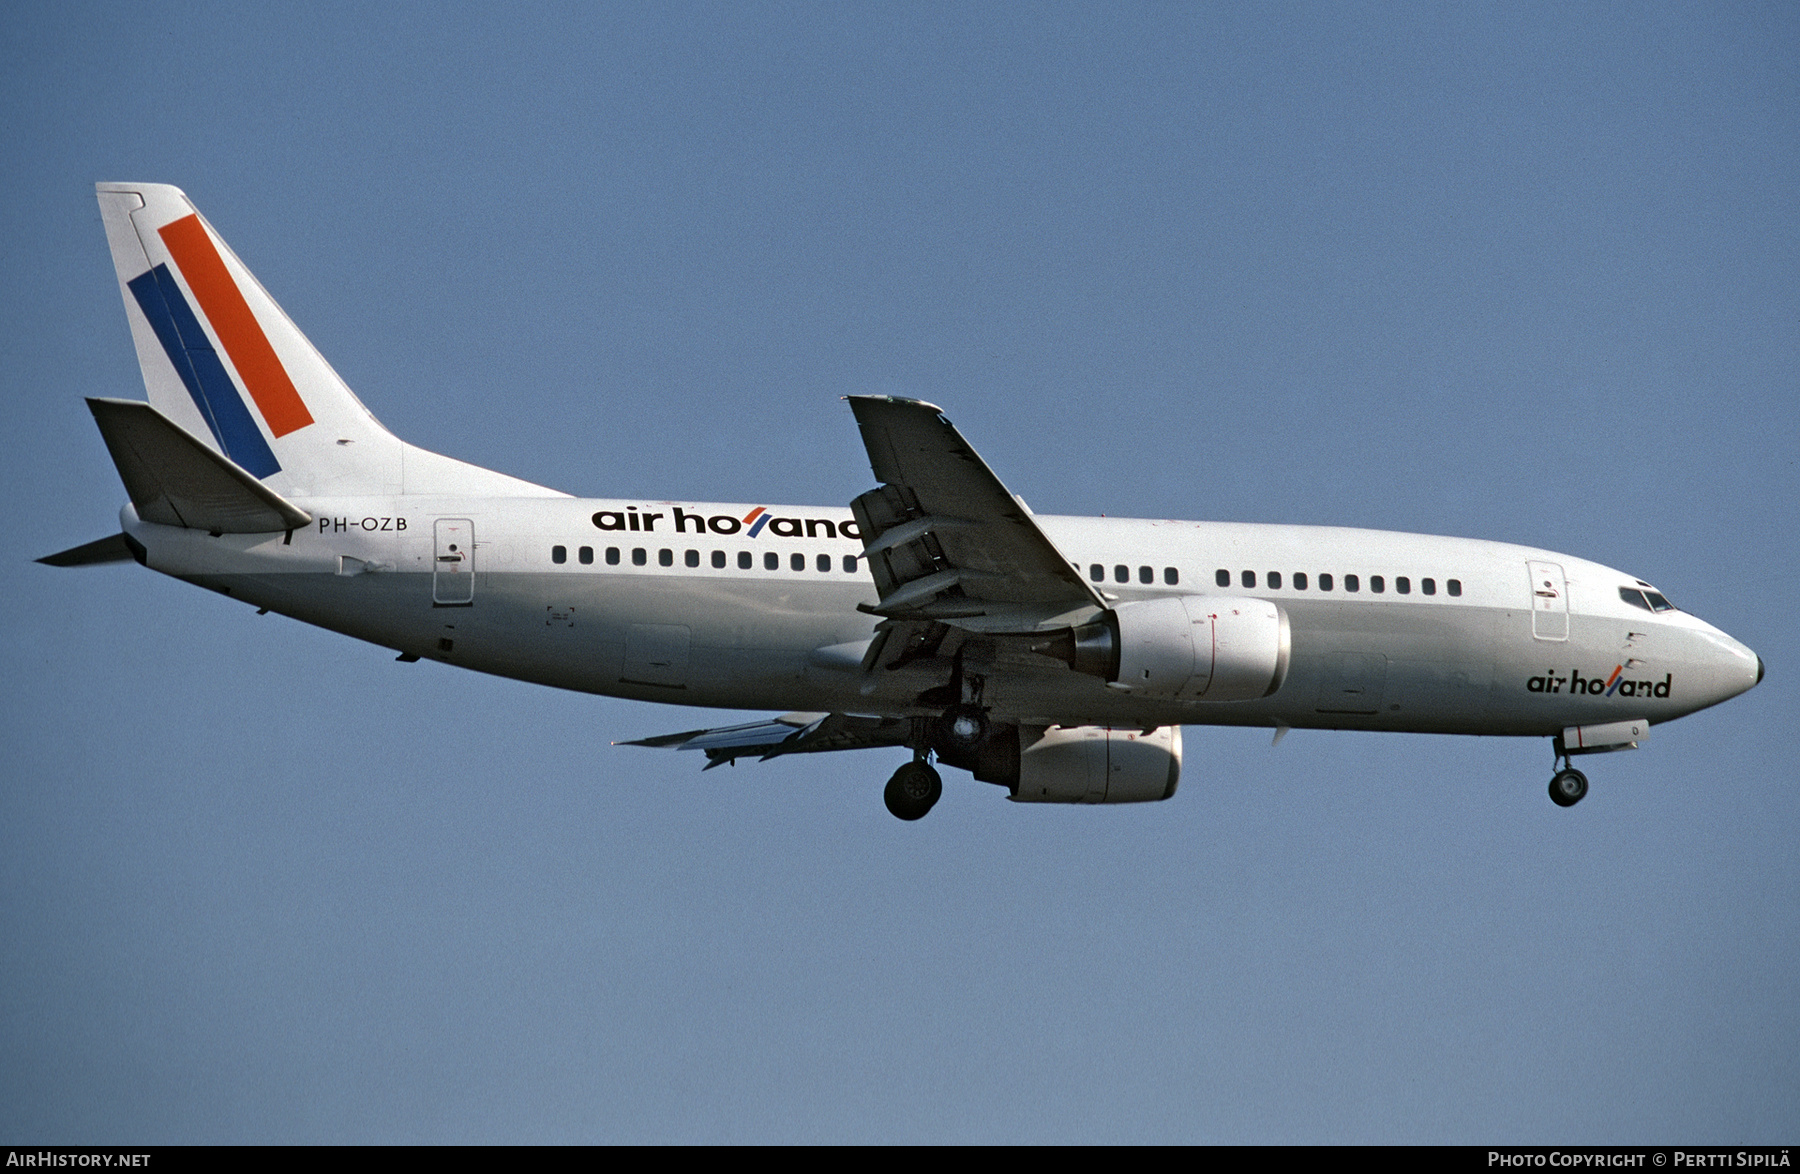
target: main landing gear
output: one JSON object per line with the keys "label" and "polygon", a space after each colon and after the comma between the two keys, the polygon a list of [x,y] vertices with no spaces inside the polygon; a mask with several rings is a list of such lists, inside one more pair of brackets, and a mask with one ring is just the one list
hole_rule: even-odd
{"label": "main landing gear", "polygon": [[927,759],[933,751],[942,761],[967,769],[972,769],[972,757],[988,736],[990,726],[985,712],[974,704],[952,705],[936,719],[915,719],[914,761],[899,767],[884,789],[884,800],[889,811],[901,820],[914,821],[926,815],[942,795],[941,777]]}
{"label": "main landing gear", "polygon": [[900,767],[891,778],[884,791],[884,800],[889,811],[900,820],[910,821],[920,819],[930,811],[942,794],[941,778],[936,770],[921,757]]}
{"label": "main landing gear", "polygon": [[989,724],[985,711],[973,704],[959,704],[951,707],[934,722],[932,730],[933,746],[940,754],[953,756],[970,753],[977,749],[987,737]]}
{"label": "main landing gear", "polygon": [[1557,735],[1553,743],[1557,763],[1561,764],[1549,784],[1549,798],[1560,807],[1570,807],[1581,801],[1588,794],[1589,784],[1585,775],[1572,767],[1570,757],[1565,748],[1561,736]]}
{"label": "main landing gear", "polygon": [[908,743],[914,750],[914,760],[897,770],[884,789],[884,800],[890,813],[906,822],[920,819],[931,810],[942,794],[941,776],[928,760],[934,752],[939,760],[962,769],[976,769],[976,755],[991,732],[987,711],[981,704],[984,681],[978,674],[965,677],[963,668],[966,645],[958,648],[953,658],[949,682],[926,690],[917,697],[918,705],[940,709],[937,718],[914,718],[913,734]]}

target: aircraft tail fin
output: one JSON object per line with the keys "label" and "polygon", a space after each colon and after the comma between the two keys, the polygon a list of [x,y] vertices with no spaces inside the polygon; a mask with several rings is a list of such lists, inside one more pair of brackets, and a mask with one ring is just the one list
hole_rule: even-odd
{"label": "aircraft tail fin", "polygon": [[181,191],[161,184],[98,183],[99,204],[150,404],[168,421],[254,479],[289,497],[405,493],[554,494],[547,489],[406,445],[379,423]]}

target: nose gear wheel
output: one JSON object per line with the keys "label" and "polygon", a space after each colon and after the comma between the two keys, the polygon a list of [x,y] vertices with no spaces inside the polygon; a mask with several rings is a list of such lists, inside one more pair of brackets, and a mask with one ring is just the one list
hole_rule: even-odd
{"label": "nose gear wheel", "polygon": [[1549,785],[1549,796],[1554,803],[1561,807],[1569,807],[1579,802],[1587,794],[1589,786],[1586,776],[1581,772],[1572,768],[1565,768],[1555,774]]}

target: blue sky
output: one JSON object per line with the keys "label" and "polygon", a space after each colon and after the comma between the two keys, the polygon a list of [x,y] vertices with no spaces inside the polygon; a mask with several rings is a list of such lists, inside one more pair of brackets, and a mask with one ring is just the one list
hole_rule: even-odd
{"label": "blue sky", "polygon": [[[948,5],[320,6],[281,10],[155,4],[19,9],[0,43],[0,202],[13,226],[0,339],[9,408],[0,729],[0,1138],[15,1141],[1787,1141],[1800,1121],[1800,879],[1790,584],[1795,578],[1799,19],[1789,5],[955,6]],[[97,179],[180,184],[382,421],[415,443],[580,494],[842,504],[871,484],[844,393],[912,394],[941,404],[1004,479],[1039,511],[1370,526],[1528,542],[1627,569],[1758,650],[1770,668],[1761,688],[1591,765],[1592,795],[1569,812],[1547,802],[1548,745],[1499,740],[1189,729],[1181,793],[1145,808],[1029,810],[955,777],[931,819],[902,826],[878,800],[891,760],[875,752],[699,773],[690,759],[608,745],[721,717],[567,694],[416,663],[128,567],[56,572],[28,560],[110,532],[124,496],[80,397],[142,393],[91,189]]]}

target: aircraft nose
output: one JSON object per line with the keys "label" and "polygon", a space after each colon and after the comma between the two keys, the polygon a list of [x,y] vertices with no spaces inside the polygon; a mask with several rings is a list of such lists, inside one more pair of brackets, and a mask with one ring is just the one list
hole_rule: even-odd
{"label": "aircraft nose", "polygon": [[1698,645],[1690,645],[1690,666],[1693,673],[1694,699],[1701,708],[1721,703],[1746,692],[1760,683],[1766,671],[1762,658],[1746,645],[1715,627],[1702,621],[1697,632]]}
{"label": "aircraft nose", "polygon": [[1715,662],[1718,683],[1722,686],[1725,697],[1735,696],[1747,691],[1761,682],[1766,670],[1761,657],[1739,641],[1724,636],[1721,650],[1725,655]]}

